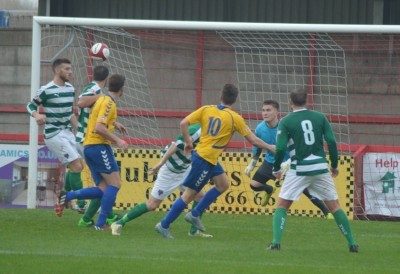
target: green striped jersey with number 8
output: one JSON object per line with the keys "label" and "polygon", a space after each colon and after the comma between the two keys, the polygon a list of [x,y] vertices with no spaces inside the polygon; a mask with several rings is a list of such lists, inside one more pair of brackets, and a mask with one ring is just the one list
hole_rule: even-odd
{"label": "green striped jersey with number 8", "polygon": [[279,170],[287,147],[288,146],[292,163],[296,168],[296,174],[300,176],[315,175],[329,172],[328,163],[324,149],[324,139],[328,146],[331,163],[331,167],[337,168],[338,160],[338,155],[336,141],[330,124],[324,114],[316,111],[305,109],[301,109],[291,113],[282,119],[279,125],[277,136],[277,140],[274,167],[274,171]]}

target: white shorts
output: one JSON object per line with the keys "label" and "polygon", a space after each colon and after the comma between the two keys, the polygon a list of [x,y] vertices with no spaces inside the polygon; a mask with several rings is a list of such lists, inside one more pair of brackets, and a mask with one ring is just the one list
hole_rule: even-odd
{"label": "white shorts", "polygon": [[330,173],[326,173],[318,175],[308,176],[297,176],[295,170],[291,169],[287,171],[287,173],[280,191],[279,197],[283,199],[292,201],[299,200],[301,195],[305,188],[309,189],[310,194],[324,201],[337,200],[338,198],[334,182]]}
{"label": "white shorts", "polygon": [[49,139],[44,140],[46,145],[56,156],[62,164],[66,164],[71,162],[81,157],[78,152],[76,146],[75,137],[73,133],[68,129],[64,129],[54,136]]}
{"label": "white shorts", "polygon": [[159,170],[155,184],[152,190],[151,195],[158,200],[162,201],[166,197],[172,193],[175,189],[179,187],[180,191],[184,191],[185,187],[182,184],[184,180],[190,172],[191,166],[185,172],[181,173],[175,173],[169,170],[165,164]]}

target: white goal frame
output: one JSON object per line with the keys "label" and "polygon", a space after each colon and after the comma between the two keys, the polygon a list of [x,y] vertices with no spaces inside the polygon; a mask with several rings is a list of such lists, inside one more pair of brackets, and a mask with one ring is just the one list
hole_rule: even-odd
{"label": "white goal frame", "polygon": [[[260,31],[283,32],[300,32],[353,33],[392,33],[390,34],[400,33],[400,26],[390,25],[346,25],[324,24],[304,24],[270,23],[243,23],[221,22],[180,21],[150,20],[103,19],[95,18],[76,18],[50,17],[34,16],[33,21],[32,48],[31,84],[31,99],[35,96],[37,90],[40,86],[41,42],[41,29],[47,25],[88,26],[119,27],[161,29],[190,30],[211,30],[216,31],[220,30],[241,31]],[[30,118],[29,144],[29,163],[27,208],[31,209],[36,208],[36,191],[38,144],[38,127],[33,117]]]}

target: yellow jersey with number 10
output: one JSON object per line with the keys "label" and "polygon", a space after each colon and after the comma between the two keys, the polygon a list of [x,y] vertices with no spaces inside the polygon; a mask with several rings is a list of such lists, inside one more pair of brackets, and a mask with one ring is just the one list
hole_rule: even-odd
{"label": "yellow jersey with number 10", "polygon": [[200,157],[214,165],[217,164],[218,158],[229,142],[234,133],[238,132],[244,137],[251,133],[251,131],[241,116],[230,108],[219,105],[208,105],[200,108],[190,114],[186,118],[191,124],[200,123],[201,125],[201,134],[200,141],[195,150]]}
{"label": "yellow jersey with number 10", "polygon": [[91,114],[89,116],[87,131],[84,142],[84,145],[103,144],[111,144],[111,141],[105,138],[98,134],[95,130],[95,126],[97,122],[104,124],[108,129],[111,133],[114,129],[114,123],[117,119],[117,112],[116,105],[113,98],[108,95],[104,95],[97,99],[97,100],[94,106],[93,106]]}

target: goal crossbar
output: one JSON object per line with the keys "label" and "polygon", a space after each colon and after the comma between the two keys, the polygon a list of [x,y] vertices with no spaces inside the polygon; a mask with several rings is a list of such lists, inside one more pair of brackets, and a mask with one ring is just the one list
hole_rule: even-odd
{"label": "goal crossbar", "polygon": [[158,20],[141,20],[119,19],[78,18],[60,17],[52,17],[34,16],[33,21],[42,25],[50,24],[55,25],[74,25],[97,26],[119,27],[142,28],[167,29],[196,30],[237,30],[266,31],[289,32],[328,32],[351,33],[400,33],[400,26],[396,25],[357,25],[321,24],[305,24],[283,23],[246,23],[226,22],[192,21]]}

